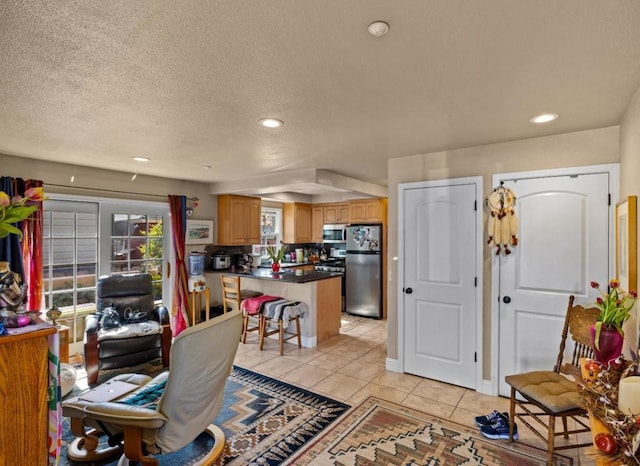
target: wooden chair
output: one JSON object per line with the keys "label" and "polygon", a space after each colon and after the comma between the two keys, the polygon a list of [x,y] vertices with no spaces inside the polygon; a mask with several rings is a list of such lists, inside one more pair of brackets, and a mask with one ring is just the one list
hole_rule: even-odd
{"label": "wooden chair", "polygon": [[243,319],[243,323],[241,337],[241,342],[246,343],[246,337],[248,332],[259,331],[261,327],[259,315],[251,316],[241,309],[241,302],[245,299],[252,297],[260,296],[264,293],[252,290],[242,290],[239,276],[223,275],[222,273],[221,277],[223,304],[223,312],[227,313],[228,309],[230,308],[242,311]]}
{"label": "wooden chair", "polygon": [[[591,358],[593,354],[589,328],[594,323],[599,310],[595,308],[585,308],[579,305],[574,305],[574,296],[570,295],[556,363],[553,371],[534,371],[505,377],[505,382],[511,386],[510,403],[510,441],[512,441],[516,417],[537,436],[547,443],[547,465],[553,465],[554,451],[588,446],[592,444],[590,437],[588,442],[555,446],[555,437],[562,435],[566,440],[572,435],[591,431],[586,411],[579,406],[579,396],[577,383],[567,378],[563,374],[579,377],[580,370],[579,363],[580,358]],[[574,346],[571,361],[563,364],[563,358],[568,335],[573,340]],[[547,431],[546,439],[528,420],[533,419]],[[555,432],[556,418],[562,418],[563,429],[561,432]],[[572,418],[576,424],[574,429],[568,430],[567,418]],[[541,416],[548,418],[546,423]]]}

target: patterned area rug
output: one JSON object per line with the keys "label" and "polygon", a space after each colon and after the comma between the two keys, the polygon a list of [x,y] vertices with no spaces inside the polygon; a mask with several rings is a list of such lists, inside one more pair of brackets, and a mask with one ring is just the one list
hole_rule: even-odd
{"label": "patterned area rug", "polygon": [[[545,464],[546,452],[516,442],[511,444],[504,440],[490,440],[483,437],[477,430],[383,400],[371,396],[337,422],[328,430],[287,461],[286,465],[341,466],[382,466],[397,465],[408,466],[483,465],[528,466]],[[573,464],[573,459],[556,455],[556,464],[566,466]]]}
{"label": "patterned area rug", "polygon": [[[299,450],[303,445],[317,435],[345,412],[350,406],[239,367],[234,367],[225,387],[224,406],[214,423],[224,431],[226,438],[225,449],[222,456],[215,464],[221,466],[225,465],[236,466],[258,465],[263,466],[280,465]],[[210,448],[212,441],[207,435],[202,435],[188,446],[177,452],[160,457],[162,466],[184,466],[192,464],[202,457]],[[69,432],[68,419],[64,418],[64,426],[61,465],[75,465],[88,464],[74,462],[66,458],[66,444],[74,438]],[[94,465],[116,465],[119,457],[116,456]]]}

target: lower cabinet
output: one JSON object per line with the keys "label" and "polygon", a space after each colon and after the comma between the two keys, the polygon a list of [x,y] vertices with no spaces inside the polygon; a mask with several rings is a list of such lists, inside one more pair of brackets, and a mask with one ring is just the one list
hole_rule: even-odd
{"label": "lower cabinet", "polygon": [[0,466],[26,466],[47,465],[48,458],[48,336],[56,332],[55,328],[51,328],[18,335],[0,336],[0,391],[2,398],[0,413]]}

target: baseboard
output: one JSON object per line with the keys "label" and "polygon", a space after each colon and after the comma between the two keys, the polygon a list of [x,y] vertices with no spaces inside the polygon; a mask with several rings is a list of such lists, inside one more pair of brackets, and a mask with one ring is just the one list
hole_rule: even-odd
{"label": "baseboard", "polygon": [[497,393],[494,393],[493,385],[491,381],[492,380],[483,379],[481,383],[476,389],[477,392],[480,393],[493,396],[497,396]]}
{"label": "baseboard", "polygon": [[[301,341],[302,347],[309,348],[313,348],[317,346],[317,337],[309,337],[301,336]],[[289,341],[293,343],[294,340]]]}
{"label": "baseboard", "polygon": [[401,373],[402,369],[399,360],[396,359],[386,358],[386,369],[390,371],[395,372]]}

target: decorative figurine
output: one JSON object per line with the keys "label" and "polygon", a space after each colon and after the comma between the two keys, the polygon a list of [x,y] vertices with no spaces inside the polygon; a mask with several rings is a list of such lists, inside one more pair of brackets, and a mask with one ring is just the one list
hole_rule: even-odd
{"label": "decorative figurine", "polygon": [[58,328],[59,324],[56,323],[56,319],[60,317],[62,313],[57,307],[55,304],[46,312],[46,317],[51,320],[53,325]]}

